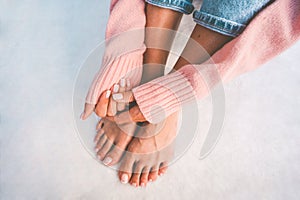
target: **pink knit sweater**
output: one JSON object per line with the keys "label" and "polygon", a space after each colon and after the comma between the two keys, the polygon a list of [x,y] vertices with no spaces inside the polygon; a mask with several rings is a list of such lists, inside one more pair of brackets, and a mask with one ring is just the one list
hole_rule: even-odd
{"label": "pink knit sweater", "polygon": [[[257,68],[258,67],[283,51],[293,44],[300,36],[300,4],[299,0],[277,0],[261,12],[254,18],[241,35],[225,45],[223,48],[213,55],[212,59],[215,64],[213,67],[210,61],[200,65],[188,65],[175,72],[134,88],[133,90],[134,96],[141,111],[147,120],[152,123],[156,123],[172,113],[180,109],[182,105],[196,98],[199,99],[207,94],[211,88],[221,81],[226,82],[241,74]],[[144,2],[137,0],[113,0],[112,5],[122,4],[121,9],[125,13],[132,5],[143,7]],[[122,73],[113,73],[114,68],[123,67],[127,68],[131,66],[118,65],[113,65],[111,73],[103,73],[98,76],[110,76],[117,80],[122,77]],[[131,17],[145,20],[144,10]],[[118,27],[122,22],[121,18],[116,17],[114,23]],[[110,85],[115,82],[107,80],[106,85]],[[135,28],[137,24],[133,23],[128,28]],[[101,90],[96,92],[97,93],[96,98]]]}
{"label": "pink knit sweater", "polygon": [[110,10],[110,14],[106,29],[106,46],[105,55],[103,56],[102,65],[99,71],[95,76],[86,98],[86,103],[92,104],[96,104],[102,92],[109,89],[123,77],[129,79],[132,87],[139,85],[142,74],[143,54],[145,50],[144,39],[144,34],[143,30],[145,26],[145,14],[144,12],[145,4],[144,0],[111,0]]}

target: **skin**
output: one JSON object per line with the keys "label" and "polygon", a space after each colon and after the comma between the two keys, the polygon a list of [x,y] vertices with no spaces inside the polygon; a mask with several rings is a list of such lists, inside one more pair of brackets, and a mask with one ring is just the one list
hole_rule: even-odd
{"label": "skin", "polygon": [[[117,155],[108,165],[114,164],[119,161],[124,149],[127,148],[127,152],[122,160],[119,172],[119,177],[122,183],[129,183],[134,186],[146,186],[147,182],[156,180],[158,173],[162,174],[166,172],[168,162],[170,158],[171,153],[162,153],[163,148],[172,143],[177,130],[174,125],[178,120],[176,114],[167,117],[165,126],[157,135],[145,138],[141,137],[131,137],[134,131],[131,125],[134,122],[142,122],[146,121],[138,106],[133,106],[129,111],[114,115],[115,113],[112,109],[119,109],[118,104],[128,103],[135,100],[130,91],[119,91],[118,94],[123,94],[123,99],[119,100],[113,98],[113,95],[107,99],[103,93],[95,109],[96,114],[102,117],[108,116],[115,116],[105,118],[106,122],[96,137],[97,145],[97,153],[102,160],[109,156]],[[177,70],[188,64],[200,64],[210,57],[206,54],[212,55],[233,38],[222,35],[198,25],[196,25],[184,50],[181,56],[174,67]],[[170,29],[177,30],[182,14],[171,10],[157,7],[147,4],[146,9],[147,27],[165,28]],[[142,84],[164,75],[164,69],[168,56],[168,51],[156,49],[147,48],[144,57],[144,63],[147,64],[143,69]],[[163,43],[165,49],[169,49],[173,41],[173,36],[159,31],[150,34],[146,30],[146,46],[158,42]],[[193,40],[203,47],[203,52],[194,53]],[[110,144],[116,144],[121,150],[116,154],[112,154],[114,147]],[[128,125],[128,133],[119,127]],[[137,132],[138,135],[143,135],[144,129]],[[147,155],[139,156],[138,155],[147,153]]]}

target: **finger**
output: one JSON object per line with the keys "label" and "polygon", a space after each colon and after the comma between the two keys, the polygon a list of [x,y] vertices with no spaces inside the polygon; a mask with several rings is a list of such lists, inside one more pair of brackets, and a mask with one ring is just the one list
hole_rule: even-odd
{"label": "finger", "polygon": [[[107,114],[109,116],[115,116],[117,112],[117,102],[115,101],[111,98],[110,98],[108,107]],[[112,87],[112,92],[113,94],[119,92],[119,88],[120,88],[119,84],[114,84],[113,89]]]}
{"label": "finger", "polygon": [[[120,87],[118,92],[121,93],[125,92],[126,90],[126,81],[123,77],[120,81]],[[123,111],[125,108],[125,104],[124,102],[120,102],[118,103],[117,104],[117,111]]]}
{"label": "finger", "polygon": [[111,116],[111,117],[115,116],[117,112],[117,107],[116,109],[117,104],[116,101],[115,101],[111,98],[110,98],[108,107],[107,112],[107,116]]}
{"label": "finger", "polygon": [[119,114],[114,117],[113,120],[111,119],[113,118],[109,118],[109,120],[115,121],[118,124],[122,124],[136,122],[143,122],[147,121],[140,110],[138,106],[133,106],[129,111],[129,112],[126,111]]}
{"label": "finger", "polygon": [[119,93],[121,92],[113,94],[112,97],[115,101],[119,103],[119,102],[123,103],[121,102],[126,103],[133,102],[135,100],[133,95],[132,91],[126,91],[128,92]]}
{"label": "finger", "polygon": [[111,90],[107,90],[107,91],[102,93],[97,104],[95,109],[95,113],[100,117],[104,117],[106,116],[109,102],[109,99],[111,94]]}
{"label": "finger", "polygon": [[129,113],[131,117],[134,122],[143,122],[147,121],[141,111],[138,105],[136,105],[132,107],[129,111]]}
{"label": "finger", "polygon": [[95,106],[96,105],[92,104],[85,103],[84,111],[83,112],[80,117],[80,119],[84,120],[88,118],[93,112],[95,108]]}
{"label": "finger", "polygon": [[128,91],[132,89],[131,86],[131,84],[130,79],[126,79],[126,91]]}

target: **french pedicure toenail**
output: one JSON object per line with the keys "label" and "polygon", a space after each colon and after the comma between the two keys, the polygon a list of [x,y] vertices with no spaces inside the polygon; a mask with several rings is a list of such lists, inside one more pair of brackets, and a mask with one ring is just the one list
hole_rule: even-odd
{"label": "french pedicure toenail", "polygon": [[103,160],[103,164],[106,165],[110,164],[112,162],[112,158],[111,157],[107,157]]}
{"label": "french pedicure toenail", "polygon": [[116,100],[122,100],[123,98],[123,94],[119,93],[115,94],[113,94],[113,99]]}
{"label": "french pedicure toenail", "polygon": [[137,187],[139,186],[135,183],[132,183],[132,186]]}
{"label": "french pedicure toenail", "polygon": [[128,183],[128,175],[124,174],[123,174],[121,178],[121,182],[125,184]]}

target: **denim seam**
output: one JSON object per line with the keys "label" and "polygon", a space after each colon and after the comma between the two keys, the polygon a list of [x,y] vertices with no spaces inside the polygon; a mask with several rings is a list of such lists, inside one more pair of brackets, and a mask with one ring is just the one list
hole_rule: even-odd
{"label": "denim seam", "polygon": [[202,11],[195,11],[193,15],[194,20],[196,23],[201,25],[218,32],[222,34],[231,36],[235,37],[237,36],[245,29],[246,25],[235,22],[227,19],[206,13]]}
{"label": "denim seam", "polygon": [[[173,0],[144,0],[148,3],[156,6],[173,10],[186,14],[191,14],[193,12],[194,8],[194,6],[190,3],[186,1],[180,1],[185,5],[183,6],[176,5]],[[166,2],[167,1],[169,2]]]}

